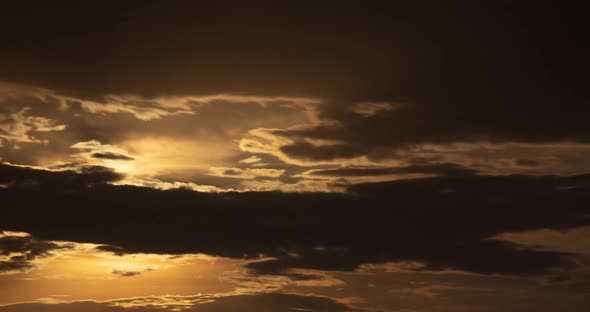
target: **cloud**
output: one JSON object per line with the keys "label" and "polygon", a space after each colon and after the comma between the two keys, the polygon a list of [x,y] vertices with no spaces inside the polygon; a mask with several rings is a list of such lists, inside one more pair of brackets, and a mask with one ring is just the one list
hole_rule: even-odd
{"label": "cloud", "polygon": [[86,188],[120,180],[124,177],[109,168],[97,166],[82,166],[76,170],[51,170],[33,167],[12,165],[5,163],[0,163],[0,183],[5,184],[11,187],[24,188],[36,188],[46,190],[62,190]]}
{"label": "cloud", "polygon": [[[0,79],[42,87],[32,91],[0,86],[0,152],[3,161],[38,166],[19,169],[0,167],[1,225],[40,234],[43,239],[60,238],[118,246],[127,252],[206,252],[238,258],[270,258],[249,267],[258,274],[291,274],[293,269],[355,270],[367,263],[398,261],[419,262],[424,270],[460,270],[484,274],[532,275],[568,269],[578,250],[538,249],[519,240],[489,240],[505,233],[531,233],[560,231],[588,223],[588,176],[589,169],[588,50],[579,44],[586,40],[584,8],[567,3],[501,1],[465,2],[458,5],[437,1],[399,2],[366,6],[319,4],[312,9],[299,3],[264,6],[173,3],[144,5],[131,2],[73,4],[66,7],[43,3],[33,6],[12,1],[0,14],[0,32],[3,42],[0,58]],[[94,140],[120,150],[72,150],[71,145]],[[436,288],[422,287],[412,295],[444,293],[448,285],[440,282]],[[547,302],[566,289],[539,296],[548,309],[569,309]],[[204,194],[189,190],[215,191],[232,189],[255,192]],[[339,190],[345,194],[304,193]],[[73,163],[68,170],[52,166]]]}
{"label": "cloud", "polygon": [[110,144],[103,144],[96,140],[91,140],[89,141],[81,142],[71,145],[71,149],[77,150],[80,152],[73,157],[79,161],[97,164],[104,164],[105,162],[98,163],[92,160],[106,161],[106,165],[111,161],[132,161],[136,159],[129,155],[128,152],[121,148]]}
{"label": "cloud", "polygon": [[542,163],[538,161],[529,159],[518,159],[514,162],[518,165],[521,166],[534,167],[542,165]]}
{"label": "cloud", "polygon": [[478,171],[471,169],[463,168],[454,164],[435,164],[431,165],[417,165],[398,167],[375,168],[369,167],[353,167],[334,169],[317,169],[308,171],[303,174],[315,176],[338,177],[343,177],[350,176],[354,177],[359,176],[376,176],[398,174],[408,174],[417,173],[443,175],[455,176],[460,175],[473,175]]}
{"label": "cloud", "polygon": [[335,159],[350,158],[359,157],[364,155],[364,151],[357,150],[352,146],[346,143],[341,144],[317,146],[313,144],[305,142],[298,142],[281,147],[280,151],[292,157],[307,160],[316,160],[323,161]]}
{"label": "cloud", "polygon": [[[381,110],[377,118],[367,118],[367,114],[374,114],[368,108],[366,113],[351,112],[345,103],[328,103],[318,107],[321,120],[329,121],[333,124],[318,124],[312,127],[273,132],[277,135],[292,139],[293,143],[281,147],[281,151],[289,157],[304,160],[326,161],[332,159],[345,159],[374,154],[384,150],[393,151],[423,144],[441,144],[482,142],[505,143],[554,143],[564,141],[587,143],[590,138],[584,134],[588,132],[578,114],[585,114],[583,107],[573,99],[568,104],[568,109],[554,111],[552,104],[548,103],[541,106],[531,107],[526,104],[511,105],[504,103],[489,102],[473,98],[472,101],[485,102],[479,105],[471,105],[470,101],[455,103],[448,103],[442,98],[417,98],[394,110]],[[309,139],[316,140],[330,140],[344,142],[340,145],[324,146],[316,146],[304,142]],[[564,123],[559,129],[549,130],[547,125],[556,120]],[[530,113],[536,115],[534,121],[529,118]]]}
{"label": "cloud", "polygon": [[91,154],[92,159],[93,158],[99,159],[116,160],[135,160],[135,158],[122,154],[115,153],[109,152],[95,152]]}
{"label": "cloud", "polygon": [[114,270],[113,269],[112,274],[121,276],[122,277],[131,277],[135,276],[140,275],[143,273],[139,271],[132,271],[118,270]]}
{"label": "cloud", "polygon": [[[45,239],[97,243],[120,247],[128,253],[148,253],[177,254],[198,253],[235,258],[257,259],[262,254],[270,259],[247,266],[259,274],[285,274],[291,269],[354,270],[362,264],[407,261],[422,263],[426,270],[459,270],[485,274],[536,275],[552,268],[566,268],[575,266],[576,253],[530,249],[514,243],[488,239],[502,233],[543,229],[564,229],[588,224],[588,175],[567,177],[549,176],[483,176],[459,175],[358,185],[351,187],[348,194],[257,192],[235,193],[202,193],[179,189],[165,191],[127,186],[114,186],[105,184],[92,188],[53,188],[52,193],[42,189],[9,186],[0,190],[0,194],[9,205],[21,209],[8,209],[0,222],[0,228],[24,231]],[[50,181],[63,185],[63,173],[44,172],[5,165],[7,172],[25,179],[55,175]],[[109,227],[108,233],[91,225],[102,224]],[[82,172],[76,180],[86,180]],[[73,173],[68,172],[64,179],[69,180]]]}
{"label": "cloud", "polygon": [[[206,16],[231,16],[236,22],[220,35],[200,34],[196,41],[189,31],[178,31],[177,24],[163,22],[196,10],[179,5],[169,6],[170,16],[160,16],[161,9],[151,8],[138,11],[131,5],[114,9],[94,8],[90,12],[104,12],[102,19],[88,17],[89,25],[78,26],[129,29],[112,12],[133,12],[138,20],[132,24],[135,31],[123,32],[118,38],[68,35],[67,20],[59,21],[60,32],[45,30],[44,12],[53,8],[15,8],[14,12],[24,11],[31,29],[25,27],[20,31],[34,35],[40,28],[48,32],[42,37],[54,58],[43,57],[37,49],[21,42],[15,34],[6,34],[9,49],[5,49],[2,79],[45,87],[32,90],[34,97],[57,105],[62,113],[73,113],[67,125],[73,128],[74,143],[95,139],[105,143],[117,144],[143,134],[169,136],[171,132],[194,139],[199,132],[199,143],[238,140],[243,133],[253,129],[279,129],[290,142],[264,144],[249,137],[242,140],[242,152],[271,154],[290,164],[353,162],[363,158],[374,161],[377,155],[395,158],[395,151],[416,145],[470,142],[522,142],[545,144],[549,142],[588,142],[585,100],[588,96],[581,70],[587,59],[575,43],[584,38],[571,23],[577,18],[541,22],[525,4],[485,4],[485,9],[468,6],[459,11],[453,6],[437,4],[436,10],[424,10],[422,6],[395,4],[396,9],[321,6],[318,16],[308,17],[300,33],[291,30],[308,10],[298,6],[275,15],[245,7],[234,8],[231,12],[207,6],[198,8],[203,19],[186,18],[189,29],[208,29],[209,23],[218,24]],[[555,12],[554,7],[536,3],[536,12]],[[154,15],[163,23],[157,32],[145,20],[153,20]],[[114,54],[94,47],[121,46],[122,50]],[[80,60],[81,54],[100,61],[96,67]],[[285,113],[288,107],[307,116],[307,120]],[[247,104],[255,119],[232,103]],[[340,142],[331,146],[313,145],[309,141]],[[10,25],[21,22],[7,15],[2,21]],[[245,21],[241,13],[245,11],[257,22]],[[576,15],[571,9],[560,6],[560,12]],[[274,112],[285,109],[276,114],[264,114],[263,106]],[[235,149],[226,148],[230,158],[236,156]],[[236,164],[216,163],[216,167],[231,167]],[[174,33],[178,37],[173,41],[163,33]],[[136,34],[149,34],[149,40]],[[113,77],[112,72],[127,73]],[[418,23],[422,31],[414,31]],[[239,160],[251,156],[241,154]],[[245,42],[243,38],[258,38]],[[243,56],[235,58],[226,53]],[[146,55],[146,48],[154,53]],[[71,16],[80,16],[77,10]]]}
{"label": "cloud", "polygon": [[98,102],[86,100],[80,100],[73,98],[64,97],[61,99],[63,103],[79,103],[82,109],[92,114],[105,113],[127,113],[132,115],[136,118],[144,121],[148,121],[168,116],[187,114],[194,114],[196,106],[189,101],[185,101],[173,98],[169,99],[144,99],[136,97],[105,96],[103,102]]}
{"label": "cloud", "polygon": [[239,161],[240,163],[251,164],[258,162],[262,159],[261,158],[256,156],[250,156],[250,157],[243,159]]}
{"label": "cloud", "polygon": [[[227,178],[215,179],[213,175],[209,175],[209,167],[220,168],[230,168],[246,166],[262,170],[247,170],[246,176],[265,176],[277,179],[279,171],[271,173],[265,169],[286,170],[281,162],[269,156],[256,163],[240,163],[239,161],[248,158],[252,160],[264,158],[244,153],[237,149],[237,141],[250,129],[265,126],[289,126],[315,123],[316,110],[319,100],[311,97],[238,95],[225,94],[196,96],[192,95],[161,95],[148,97],[135,95],[109,95],[95,99],[87,99],[79,95],[64,95],[62,90],[43,89],[31,86],[10,86],[0,83],[0,87],[5,87],[7,92],[0,94],[1,103],[14,112],[30,106],[33,112],[67,126],[63,131],[45,132],[38,139],[52,144],[3,144],[0,153],[3,161],[54,168],[70,163],[85,165],[110,167],[137,180],[155,179],[168,183],[205,184],[222,189],[237,189],[240,185],[239,178]],[[117,110],[109,111],[110,104],[142,106],[147,111],[157,107],[169,109],[191,108],[193,113],[171,114],[148,120],[141,119],[131,113]],[[91,101],[94,107],[105,107],[89,111],[81,106],[84,101]],[[117,98],[113,103],[109,102],[110,97]],[[226,120],[233,120],[229,125]]]}
{"label": "cloud", "polygon": [[286,294],[271,294],[233,296],[223,297],[211,303],[206,303],[200,306],[200,311],[207,312],[218,312],[231,310],[252,311],[287,311],[291,310],[298,311],[314,311],[337,312],[345,312],[360,311],[348,307],[329,298],[321,297],[292,295]]}
{"label": "cloud", "polygon": [[61,245],[53,242],[36,239],[30,236],[16,235],[19,233],[3,232],[0,231],[0,274],[25,271],[34,268],[35,264],[35,260],[50,256],[52,251],[56,250],[70,248],[66,245]]}
{"label": "cloud", "polygon": [[96,246],[95,248],[97,251],[108,252],[112,253],[118,256],[122,256],[125,254],[125,250],[123,248],[115,246],[107,245],[98,245],[100,246]]}
{"label": "cloud", "polygon": [[[195,114],[173,114],[145,121],[127,112],[116,111],[90,112],[82,108],[79,102],[86,100],[79,96],[67,96],[57,91],[24,86],[7,88],[8,98],[3,98],[12,112],[17,112],[28,105],[37,113],[68,127],[64,130],[43,132],[37,139],[52,144],[4,144],[0,149],[4,161],[55,168],[73,162],[80,166],[105,166],[125,174],[128,178],[127,184],[140,185],[156,185],[163,190],[181,184],[196,190],[225,190],[342,191],[351,184],[430,176],[435,173],[385,173],[384,168],[448,165],[464,168],[465,173],[474,172],[491,175],[514,174],[557,174],[566,175],[587,172],[590,168],[580,155],[588,151],[590,144],[580,143],[504,143],[483,141],[465,142],[412,143],[401,145],[359,145],[346,137],[338,138],[319,137],[301,133],[324,128],[344,133],[364,123],[363,119],[375,119],[372,123],[378,123],[414,104],[407,102],[352,101],[350,106],[343,100],[338,104],[329,99],[306,97],[235,95],[159,95],[155,96],[123,95],[110,95],[121,101],[149,109],[154,105],[174,109],[191,106]],[[356,107],[380,110],[370,117],[364,117],[350,110]],[[349,128],[346,122],[357,119],[362,121]],[[372,169],[376,175],[361,174],[362,170]],[[371,135],[366,138],[357,138],[364,143],[375,138]],[[96,105],[104,104],[102,100],[94,99]],[[346,176],[334,175],[338,170]],[[393,106],[391,110],[379,108]],[[235,168],[226,172],[222,168]],[[231,119],[239,122],[226,123]]]}
{"label": "cloud", "polygon": [[[262,254],[274,259],[250,267],[258,273],[286,274],[293,268],[352,270],[367,263],[400,260],[421,263],[426,270],[456,269],[470,272],[527,275],[565,267],[577,254],[571,250],[540,250],[519,241],[494,241],[489,238],[508,233],[561,230],[588,224],[588,177],[589,167],[588,50],[579,44],[586,40],[584,8],[564,2],[466,1],[460,5],[438,1],[400,2],[373,5],[319,4],[312,9],[299,3],[263,6],[180,3],[137,5],[133,2],[71,4],[65,7],[43,2],[33,6],[12,1],[0,14],[0,34],[4,43],[0,53],[0,79],[43,87],[30,91],[0,85],[0,152],[3,161],[38,166],[26,169],[0,167],[1,224],[42,234],[42,238],[61,237],[120,246],[130,252],[147,250],[184,252],[198,250],[235,257],[257,258]],[[118,151],[85,151],[71,159],[71,145],[92,140],[122,149]],[[346,194],[284,194],[270,191],[341,190]],[[256,190],[260,192],[204,194],[188,190]],[[406,180],[358,185],[351,184],[395,179],[403,171],[427,171],[403,174]],[[257,176],[252,169],[286,170],[274,176]],[[82,169],[86,165],[102,165],[127,174],[127,181],[111,169]],[[65,163],[78,163],[69,170],[38,170]],[[263,159],[252,164],[238,162],[253,156]],[[288,99],[315,99],[318,105]],[[547,301],[547,310],[565,308]],[[97,224],[113,230],[98,234]],[[110,183],[127,183],[142,187],[114,186]],[[212,176],[209,167],[225,168]],[[540,299],[559,296],[559,290]],[[432,168],[445,163],[454,168]]]}
{"label": "cloud", "polygon": [[256,128],[248,131],[246,135],[239,140],[239,147],[242,152],[254,154],[263,154],[273,156],[287,164],[305,167],[332,165],[346,166],[355,165],[359,166],[372,164],[367,158],[366,154],[361,151],[356,151],[349,145],[345,142],[334,140],[325,140],[303,139],[291,136],[289,131],[277,128]]}
{"label": "cloud", "polygon": [[223,168],[213,167],[209,169],[209,174],[213,176],[234,178],[247,179],[254,179],[258,177],[269,178],[278,178],[286,171],[282,169],[262,168],[244,168],[246,169],[238,168]]}
{"label": "cloud", "polygon": [[363,117],[370,117],[375,115],[380,112],[393,110],[395,108],[399,106],[399,104],[395,104],[384,102],[360,102],[354,104],[350,107],[350,111]]}
{"label": "cloud", "polygon": [[267,105],[297,106],[304,109],[312,109],[319,101],[313,98],[293,97],[275,97],[253,96],[227,95],[226,94],[202,96],[174,96],[146,97],[127,95],[104,95],[101,101],[96,101],[71,97],[63,95],[59,95],[49,91],[53,95],[57,98],[64,110],[68,110],[70,106],[76,105],[86,112],[92,114],[115,114],[124,113],[129,114],[142,121],[151,121],[160,119],[166,117],[184,115],[195,115],[204,105],[213,105],[225,102],[244,103],[257,103],[263,107]]}
{"label": "cloud", "polygon": [[138,178],[126,177],[125,179],[112,183],[116,185],[121,185],[142,187],[146,187],[161,190],[183,189],[187,190],[191,190],[199,192],[228,192],[235,191],[232,189],[222,188],[210,185],[199,184],[190,182],[170,182],[164,181],[154,178]]}
{"label": "cloud", "polygon": [[227,311],[261,312],[280,311],[307,311],[344,312],[361,311],[349,307],[332,299],[324,297],[274,293],[259,293],[261,294],[231,295],[214,296],[205,294],[201,295],[187,296],[141,297],[98,302],[94,301],[62,302],[57,302],[52,304],[36,303],[28,303],[0,306],[0,312],[43,312],[94,311],[117,312],[134,311],[139,308],[145,312],[184,311],[216,312]]}
{"label": "cloud", "polygon": [[[115,9],[98,5],[83,14],[85,23],[74,20],[82,13],[74,8],[53,26],[60,32],[46,29],[48,7],[30,8],[16,7],[11,12],[26,12],[19,21],[12,15],[3,16],[4,30],[15,24],[25,24],[18,34],[6,34],[2,78],[68,91],[68,96],[79,100],[83,97],[87,113],[127,115],[155,122],[165,116],[186,116],[194,113],[193,103],[179,99],[185,96],[205,96],[217,94],[314,97],[331,102],[319,111],[322,120],[336,120],[344,126],[342,132],[321,126],[297,134],[310,138],[342,140],[363,151],[410,144],[489,140],[507,142],[588,141],[586,120],[588,91],[585,85],[586,52],[577,45],[585,36],[576,23],[580,10],[564,5],[535,4],[535,10],[522,3],[489,3],[479,7],[467,5],[461,10],[447,4],[436,4],[436,9],[426,10],[420,5],[396,4],[392,7],[321,6],[313,17],[304,6],[292,5],[288,9],[270,8],[266,12],[240,5],[230,10],[208,6],[199,8],[199,19],[186,14],[196,11],[191,4],[146,8],[140,12],[132,5],[118,5]],[[222,23],[226,29],[222,34],[198,33],[182,31],[175,22],[179,18],[184,21],[183,29],[206,29]],[[18,38],[39,34],[43,32],[43,52]],[[379,103],[405,103],[401,108],[380,111],[369,118]],[[117,38],[95,33],[94,28],[118,30],[125,29]],[[549,21],[540,21],[538,12],[550,14],[556,11],[565,17]],[[133,22],[123,23],[113,12],[134,12]],[[94,36],[78,36],[66,27],[73,24]],[[226,16],[236,22],[229,25],[209,16]],[[161,21],[157,32],[148,21],[156,18]],[[101,61],[96,65],[80,60],[82,56]],[[366,113],[360,114],[350,110],[359,103]],[[112,46],[122,47],[117,54],[106,50]],[[299,32],[291,30],[297,25],[302,26]]]}
{"label": "cloud", "polygon": [[550,250],[570,252],[590,256],[590,227],[588,226],[558,231],[547,229],[541,229],[533,231],[508,233],[502,233],[490,239],[509,241],[541,250]]}
{"label": "cloud", "polygon": [[61,124],[54,120],[48,118],[35,116],[31,116],[31,108],[25,107],[16,112],[10,113],[4,113],[0,110],[0,138],[3,139],[19,143],[42,143],[43,141],[36,138],[32,133],[39,132],[63,131],[66,127],[65,125]]}

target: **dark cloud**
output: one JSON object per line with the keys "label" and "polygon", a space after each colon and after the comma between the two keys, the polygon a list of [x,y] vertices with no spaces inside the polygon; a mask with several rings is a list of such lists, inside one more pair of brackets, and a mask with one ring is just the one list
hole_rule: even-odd
{"label": "dark cloud", "polygon": [[[522,99],[515,103],[508,99],[479,99],[473,94],[473,98],[459,102],[446,98],[416,99],[398,109],[381,113],[369,118],[349,112],[345,109],[352,102],[342,101],[320,106],[320,116],[326,120],[337,121],[337,124],[324,124],[312,128],[287,131],[274,131],[276,135],[288,137],[296,141],[292,144],[282,147],[281,151],[290,156],[298,159],[318,161],[367,155],[373,158],[388,152],[390,158],[394,156],[394,150],[424,144],[446,144],[460,142],[486,142],[499,143],[503,142],[546,143],[566,141],[589,142],[587,123],[580,117],[589,113],[579,98],[565,99],[555,94],[555,100],[545,105],[532,106],[531,101],[538,105],[540,100]],[[319,146],[304,142],[307,138],[343,142],[339,144]],[[564,103],[565,107],[554,107],[555,102]]]}
{"label": "dark cloud", "polygon": [[0,261],[0,273],[11,271],[24,271],[34,267],[33,260],[51,255],[51,251],[68,248],[68,246],[61,246],[51,242],[37,239],[30,236],[16,236],[8,234],[0,235],[0,256],[6,257],[8,258]]}
{"label": "dark cloud", "polygon": [[238,170],[232,169],[226,169],[222,171],[223,174],[229,176],[234,176],[242,174],[242,172]]}
{"label": "dark cloud", "polygon": [[132,271],[118,270],[114,270],[110,273],[123,277],[131,277],[140,275],[143,273],[140,271]]}
{"label": "dark cloud", "polygon": [[[553,176],[480,176],[464,175],[359,185],[351,187],[350,194],[340,194],[260,192],[212,194],[180,190],[160,191],[151,189],[103,184],[73,192],[66,189],[54,190],[11,187],[0,189],[0,194],[9,208],[0,221],[0,228],[28,232],[44,239],[99,243],[123,248],[128,252],[145,252],[175,254],[200,253],[238,258],[257,258],[261,253],[277,259],[254,263],[249,266],[258,273],[281,274],[292,267],[328,270],[352,270],[365,263],[380,263],[390,261],[422,261],[428,270],[455,269],[487,274],[540,274],[549,268],[570,267],[575,254],[527,249],[507,242],[488,240],[492,236],[505,232],[516,232],[543,228],[562,229],[589,224],[588,212],[590,176],[559,177]],[[14,168],[36,175],[31,169]]]}
{"label": "dark cloud", "polygon": [[455,176],[460,175],[472,175],[478,172],[475,170],[466,168],[453,164],[434,164],[432,165],[416,165],[401,167],[377,168],[357,168],[353,167],[334,169],[325,169],[313,170],[309,175],[332,176],[336,177],[345,176],[377,176],[397,174],[410,174],[417,173],[430,174]]}
{"label": "dark cloud", "polygon": [[[517,279],[504,276],[486,276],[449,272],[434,274],[427,272],[402,272],[396,271],[384,272],[377,269],[368,274],[348,273],[336,273],[337,277],[346,283],[341,287],[315,287],[306,290],[324,296],[344,298],[351,297],[362,297],[365,301],[356,303],[360,307],[364,307],[372,311],[376,307],[384,307],[383,311],[429,311],[431,306],[436,311],[447,311],[451,312],[468,311],[507,311],[511,312],[526,311],[541,311],[545,312],[559,310],[575,312],[583,311],[588,307],[587,296],[587,285],[582,285],[578,288],[561,284],[545,284],[540,287],[538,280],[525,278]],[[584,281],[585,275],[579,276]]]}
{"label": "dark cloud", "polygon": [[530,167],[534,167],[542,165],[544,163],[535,160],[529,159],[517,159],[515,162],[517,165]]}
{"label": "dark cloud", "polygon": [[99,251],[109,252],[119,256],[121,256],[125,254],[125,250],[123,248],[115,246],[107,245],[100,245],[95,248],[95,249]]}
{"label": "dark cloud", "polygon": [[119,180],[124,177],[109,168],[98,166],[82,166],[77,171],[71,170],[57,171],[41,170],[28,167],[15,166],[4,164],[0,164],[0,184],[7,184],[12,186],[62,190],[74,188],[82,188]]}
{"label": "dark cloud", "polygon": [[96,152],[91,154],[92,159],[93,158],[99,159],[116,160],[129,160],[127,161],[135,160],[135,158],[122,154],[115,153],[109,152]]}
{"label": "dark cloud", "polygon": [[308,160],[329,160],[337,158],[351,158],[363,155],[364,151],[358,149],[348,144],[339,144],[324,146],[318,146],[305,142],[297,142],[280,148],[281,151],[296,158]]}

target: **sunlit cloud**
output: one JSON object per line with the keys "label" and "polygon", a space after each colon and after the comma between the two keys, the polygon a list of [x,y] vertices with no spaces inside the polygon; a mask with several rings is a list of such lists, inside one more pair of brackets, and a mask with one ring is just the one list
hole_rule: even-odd
{"label": "sunlit cloud", "polygon": [[154,178],[141,178],[127,177],[122,180],[112,184],[119,185],[128,185],[142,187],[147,187],[161,190],[182,189],[190,190],[200,192],[225,192],[234,191],[234,189],[228,188],[222,188],[210,185],[203,185],[195,183],[189,182],[178,182],[176,181],[172,182],[164,181]]}
{"label": "sunlit cloud", "polygon": [[[271,129],[259,128],[248,131],[248,134],[239,141],[239,146],[241,151],[254,154],[264,154],[273,156],[285,163],[305,167],[329,165],[364,165],[373,163],[364,155],[351,158],[338,158],[330,160],[311,160],[292,157],[281,149],[296,142],[294,140],[274,133],[279,132],[283,129]],[[311,142],[319,144],[315,146],[331,146],[341,144],[337,142],[323,141],[313,141]]]}
{"label": "sunlit cloud", "polygon": [[[491,172],[490,168],[483,168],[483,162],[466,156],[479,146],[487,149],[493,145],[454,143],[448,146],[428,144],[384,151],[378,156],[353,150],[346,140],[291,135],[291,132],[315,127],[340,128],[342,123],[319,113],[322,103],[319,99],[300,97],[273,97],[225,94],[204,96],[156,96],[151,98],[134,95],[108,95],[99,100],[90,100],[63,95],[51,90],[21,86],[16,94],[26,94],[44,102],[52,101],[53,109],[61,114],[73,114],[63,123],[74,122],[85,128],[96,127],[96,131],[114,131],[107,127],[111,116],[132,122],[141,121],[135,127],[149,123],[162,131],[151,132],[148,125],[143,132],[127,130],[124,124],[117,126],[116,140],[111,140],[107,134],[103,139],[77,140],[66,146],[70,149],[60,153],[40,154],[38,161],[45,168],[63,169],[89,165],[105,166],[125,175],[125,180],[116,183],[165,189],[178,187],[202,191],[247,190],[265,191],[274,189],[289,192],[322,191],[346,191],[346,185],[430,176],[423,174],[358,175],[334,177],[320,174],[325,169],[356,168],[382,168],[413,165],[416,158],[429,159],[438,157],[435,163],[445,162],[454,163],[483,172]],[[350,107],[352,113],[368,117],[395,109],[400,105],[392,102],[358,102]],[[514,170],[540,170],[548,163],[545,159],[521,157],[505,160]],[[243,119],[228,125],[224,118],[227,113],[234,111]],[[342,152],[344,156],[322,156],[323,151],[337,155]],[[249,110],[240,107],[256,108],[256,113],[250,116]],[[261,113],[268,114],[268,118],[256,118]],[[62,139],[58,136],[53,136],[54,142]],[[302,172],[299,167],[310,168]],[[260,127],[266,124],[276,127]]]}
{"label": "sunlit cloud", "polygon": [[210,167],[209,170],[209,174],[213,176],[233,178],[248,179],[246,180],[254,179],[258,177],[269,178],[278,178],[286,171],[282,169],[258,168],[232,168],[214,167]]}
{"label": "sunlit cloud", "polygon": [[350,108],[350,111],[363,117],[370,117],[375,115],[381,112],[390,111],[400,107],[402,105],[397,103],[381,102],[361,102],[353,104]]}
{"label": "sunlit cloud", "polygon": [[590,259],[590,226],[583,226],[585,227],[572,228],[560,231],[548,229],[521,232],[507,233],[503,233],[490,238],[491,239],[507,241],[515,243],[532,248],[542,250],[548,250],[575,253],[584,255]]}
{"label": "sunlit cloud", "polygon": [[250,157],[243,159],[239,161],[240,163],[249,164],[253,164],[261,161],[262,159],[260,157],[254,156],[250,156]]}
{"label": "sunlit cloud", "polygon": [[79,152],[71,156],[75,163],[81,163],[93,165],[100,165],[109,167],[126,174],[134,172],[134,163],[135,157],[128,154],[128,152],[123,149],[113,145],[107,144],[103,144],[95,140],[90,140],[92,141],[79,142],[71,146],[71,149]]}
{"label": "sunlit cloud", "polygon": [[176,96],[164,96],[152,98],[147,98],[131,95],[106,95],[100,102],[53,94],[57,98],[61,101],[61,106],[67,108],[74,104],[78,104],[87,112],[93,114],[102,114],[125,113],[130,114],[136,118],[145,121],[156,120],[167,116],[184,115],[192,115],[196,114],[201,106],[210,104],[214,106],[216,102],[222,101],[248,103],[257,103],[262,107],[274,104],[288,106],[297,107],[310,111],[310,117],[314,116],[313,107],[319,103],[318,99],[308,98],[284,97],[245,96],[233,95],[189,96],[180,97]]}
{"label": "sunlit cloud", "polygon": [[34,135],[35,132],[42,132],[63,131],[67,126],[49,118],[34,116],[31,115],[31,108],[25,107],[16,112],[7,114],[0,112],[0,139],[6,140],[19,143],[46,143],[48,142],[37,138]]}

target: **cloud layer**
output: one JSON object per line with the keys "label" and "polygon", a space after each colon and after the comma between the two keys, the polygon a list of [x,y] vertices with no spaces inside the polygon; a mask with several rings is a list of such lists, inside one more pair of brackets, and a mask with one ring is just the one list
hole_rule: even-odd
{"label": "cloud layer", "polygon": [[[364,264],[394,261],[413,261],[423,264],[419,269],[440,270],[452,269],[487,274],[543,274],[548,268],[575,268],[577,254],[529,249],[512,243],[489,239],[498,234],[547,228],[564,229],[588,224],[588,176],[557,177],[511,176],[479,176],[467,175],[367,184],[353,187],[348,195],[311,193],[295,194],[265,192],[208,194],[179,189],[166,191],[126,186],[113,186],[96,180],[94,171],[84,173],[52,172],[2,165],[4,182],[10,186],[0,190],[6,201],[25,209],[9,209],[0,224],[2,228],[28,232],[45,239],[100,243],[121,247],[127,252],[172,253],[201,253],[237,258],[256,258],[262,255],[276,259],[249,264],[250,269],[262,274],[283,274],[294,268],[329,270],[353,270]],[[48,189],[35,179],[51,181],[57,188]],[[52,209],[43,209],[48,204]]]}

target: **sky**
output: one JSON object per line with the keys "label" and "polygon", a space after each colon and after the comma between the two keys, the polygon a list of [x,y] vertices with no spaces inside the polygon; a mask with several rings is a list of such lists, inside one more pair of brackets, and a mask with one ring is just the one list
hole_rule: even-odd
{"label": "sky", "polygon": [[590,307],[590,179],[589,67],[585,6],[575,1],[453,1],[325,2],[59,1],[3,3],[0,19],[0,312],[53,312],[86,311],[116,312],[225,311],[405,312],[588,311]]}

